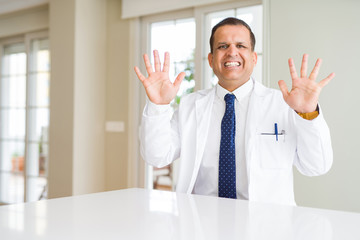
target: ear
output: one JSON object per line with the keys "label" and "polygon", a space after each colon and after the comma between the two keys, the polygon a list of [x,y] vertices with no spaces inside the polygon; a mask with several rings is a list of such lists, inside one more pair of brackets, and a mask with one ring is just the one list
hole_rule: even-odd
{"label": "ear", "polygon": [[251,54],[253,54],[253,60],[255,66],[257,63],[257,53],[255,51]]}
{"label": "ear", "polygon": [[213,55],[214,54],[210,53],[209,52],[208,57],[209,66],[212,68],[212,65]]}

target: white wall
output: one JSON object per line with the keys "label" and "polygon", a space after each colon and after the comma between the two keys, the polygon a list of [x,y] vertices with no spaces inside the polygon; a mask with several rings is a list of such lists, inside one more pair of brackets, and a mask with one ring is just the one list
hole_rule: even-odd
{"label": "white wall", "polygon": [[[129,91],[129,68],[133,68],[129,62],[129,47],[132,43],[129,20],[122,20],[121,15],[121,0],[30,0],[21,11],[0,13],[0,38],[5,38],[41,30],[49,30],[51,59],[50,108],[50,152],[48,174],[49,197],[51,198],[125,188],[128,186],[128,140],[129,136],[128,107]],[[110,121],[124,121],[125,131],[120,133],[105,132],[105,120]],[[29,10],[27,4],[45,1],[49,3],[41,6],[33,6]],[[11,2],[1,2],[0,7],[3,11],[5,5]]]}
{"label": "white wall", "polygon": [[[130,124],[134,124],[137,128],[137,123],[131,123],[127,120],[129,112],[134,110],[129,108],[129,96],[133,96],[134,92],[129,92],[129,86],[131,79],[129,75],[129,69],[132,69],[132,65],[129,59],[132,37],[130,33],[130,21],[121,19],[121,1],[117,0],[107,0],[107,69],[106,92],[106,121],[119,121],[124,122],[125,129],[124,132],[106,132],[105,146],[106,156],[106,190],[112,190],[126,188],[128,185],[127,179],[128,175],[128,135],[132,132],[129,128]],[[131,161],[135,161],[133,158]]]}
{"label": "white wall", "polygon": [[[34,31],[36,31],[48,28],[49,22],[48,6],[44,5],[34,9],[27,9],[16,13],[0,15],[0,38],[13,36],[15,35],[22,34]],[[3,7],[2,4],[0,7]]]}
{"label": "white wall", "polygon": [[[115,0],[75,0],[49,0],[49,12],[46,6],[0,16],[0,37],[8,37],[23,33],[49,28],[51,47],[51,106],[50,139],[49,197],[57,197],[90,192],[125,188],[127,184],[127,167],[129,123],[127,120],[130,112],[128,100],[132,93],[128,92],[129,82],[134,80],[133,76],[129,76],[129,69],[133,67],[129,62],[130,48],[132,40],[130,21],[121,19],[121,1]],[[296,198],[299,205],[360,212],[360,189],[357,185],[360,181],[360,158],[356,152],[360,133],[360,117],[356,103],[360,102],[360,96],[357,91],[360,87],[360,78],[357,70],[360,65],[360,13],[360,0],[269,0],[270,4],[271,58],[271,86],[277,88],[277,81],[284,78],[290,86],[287,59],[291,56],[295,58],[298,68],[303,52],[309,53],[312,65],[317,57],[322,57],[324,61],[320,76],[323,77],[332,71],[336,72],[336,77],[323,91],[320,102],[332,133],[334,152],[334,165],[330,172],[324,176],[309,178],[296,173],[295,180]],[[104,133],[104,120],[125,121],[125,133]],[[106,21],[104,15],[104,3],[100,1],[107,2]]]}
{"label": "white wall", "polygon": [[304,177],[297,173],[295,177],[295,192],[298,205],[360,212],[360,158],[358,153],[360,132],[360,114],[358,105],[360,101],[360,76],[359,71],[360,57],[360,1],[352,0],[298,0],[294,1],[284,0],[270,0],[271,68],[271,86],[278,89],[277,80],[284,79],[290,87],[290,77],[286,61],[290,57],[294,57],[298,70],[300,66],[302,53],[309,53],[312,67],[317,57],[324,58],[319,79],[323,78],[331,72],[335,72],[336,76],[322,92],[320,102],[322,109],[331,131],[334,153],[334,165],[328,174],[318,177]]}
{"label": "white wall", "polygon": [[71,196],[73,192],[73,162],[74,146],[73,142],[74,118],[74,97],[75,55],[74,51],[75,45],[75,2],[66,0],[66,1],[55,0],[50,2],[49,13],[49,24],[51,67],[50,100],[50,117],[49,140],[49,154],[48,177],[48,195],[50,198],[67,196]]}
{"label": "white wall", "polygon": [[34,8],[42,5],[46,5],[49,1],[50,0],[2,0],[0,3],[0,15],[2,14],[6,14],[24,10],[25,9],[30,8]]}
{"label": "white wall", "polygon": [[96,192],[105,191],[105,133],[104,129],[105,119],[106,57],[106,1],[100,0],[50,0],[50,31],[51,75],[50,104],[51,102],[50,125],[49,198]]}
{"label": "white wall", "polygon": [[106,72],[107,61],[106,56],[106,6],[107,2],[103,0],[76,0],[75,11],[75,62],[74,95],[74,143],[73,194],[75,195],[103,191],[105,190],[105,166],[106,162],[104,149],[105,147],[105,106]]}
{"label": "white wall", "polygon": [[122,17],[125,18],[138,17],[147,15],[160,13],[192,7],[211,4],[225,2],[234,1],[236,0],[195,0],[197,1],[191,0],[154,0],[151,1],[147,0],[122,0]]}

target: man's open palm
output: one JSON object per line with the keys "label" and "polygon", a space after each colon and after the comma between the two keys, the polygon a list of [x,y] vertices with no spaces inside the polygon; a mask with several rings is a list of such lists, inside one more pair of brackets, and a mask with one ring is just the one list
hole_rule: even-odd
{"label": "man's open palm", "polygon": [[317,59],[316,63],[311,73],[308,78],[307,76],[308,54],[304,54],[303,56],[301,68],[300,73],[300,78],[297,74],[293,59],[291,57],[288,62],[291,76],[292,80],[292,88],[289,92],[286,84],[284,80],[280,80],[278,83],[281,91],[283,95],[285,101],[291,108],[300,113],[307,113],[312,112],[316,110],[320,93],[323,87],[329,83],[329,82],[335,75],[333,72],[324,79],[317,83],[316,80],[321,64],[322,60],[321,59]]}
{"label": "man's open palm", "polygon": [[148,55],[144,53],[144,60],[148,77],[146,78],[140,71],[138,67],[135,67],[135,71],[138,77],[142,83],[149,98],[152,103],[159,104],[169,104],[175,97],[179,89],[180,85],[185,75],[184,71],[178,75],[173,83],[170,81],[169,74],[170,57],[168,52],[165,53],[163,68],[161,70],[161,65],[158,51],[154,49],[154,71],[150,61]]}

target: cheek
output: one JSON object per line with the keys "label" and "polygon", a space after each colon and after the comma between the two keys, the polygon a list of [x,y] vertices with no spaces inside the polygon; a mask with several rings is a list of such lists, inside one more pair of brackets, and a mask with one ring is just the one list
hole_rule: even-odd
{"label": "cheek", "polygon": [[217,65],[221,65],[221,62],[222,56],[218,54],[215,56],[214,55],[214,59],[213,63]]}

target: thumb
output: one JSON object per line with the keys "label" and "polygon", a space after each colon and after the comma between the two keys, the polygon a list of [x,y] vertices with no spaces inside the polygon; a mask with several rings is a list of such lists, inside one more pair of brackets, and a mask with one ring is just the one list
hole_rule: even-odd
{"label": "thumb", "polygon": [[287,86],[284,80],[279,80],[278,83],[281,93],[282,92],[284,99],[286,99],[289,93],[288,90]]}
{"label": "thumb", "polygon": [[176,78],[173,84],[176,89],[179,89],[180,85],[181,85],[182,81],[183,80],[185,76],[185,72],[181,72]]}
{"label": "thumb", "polygon": [[332,73],[329,75],[324,79],[319,82],[319,86],[322,88],[327,85],[330,81],[331,79],[335,77],[335,73]]}

